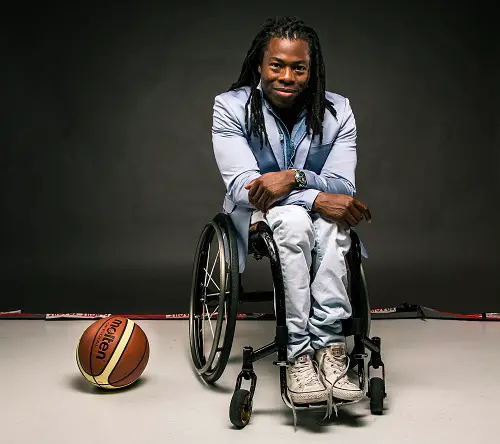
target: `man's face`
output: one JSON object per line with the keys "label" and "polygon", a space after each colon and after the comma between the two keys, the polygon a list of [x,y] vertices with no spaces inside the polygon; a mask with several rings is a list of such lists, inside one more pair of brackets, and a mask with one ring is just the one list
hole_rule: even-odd
{"label": "man's face", "polygon": [[269,43],[263,57],[262,63],[258,68],[261,75],[261,86],[266,97],[272,104],[278,108],[289,108],[296,104],[299,98],[306,88],[310,77],[310,64],[309,45],[307,41],[301,40],[293,40],[278,38],[273,38]]}

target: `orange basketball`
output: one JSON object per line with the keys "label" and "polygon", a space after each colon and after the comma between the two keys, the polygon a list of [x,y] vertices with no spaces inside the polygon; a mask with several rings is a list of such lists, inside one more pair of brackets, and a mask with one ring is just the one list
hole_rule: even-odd
{"label": "orange basketball", "polygon": [[149,343],[144,331],[132,320],[119,316],[110,316],[99,320],[90,325],[84,332],[77,347],[76,358],[79,369],[83,376],[94,385],[106,389],[115,389],[127,386],[135,382],[142,374],[148,362],[149,356]]}

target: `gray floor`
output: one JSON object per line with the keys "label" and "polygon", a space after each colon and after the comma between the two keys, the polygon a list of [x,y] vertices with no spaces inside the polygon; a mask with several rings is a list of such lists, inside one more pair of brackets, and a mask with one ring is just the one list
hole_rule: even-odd
{"label": "gray floor", "polygon": [[495,442],[495,422],[499,416],[500,385],[498,381],[500,362],[500,323],[433,320],[380,320],[372,322],[372,333],[382,337],[387,376],[387,410],[383,416],[371,416],[367,402],[342,407],[337,418],[318,426],[322,413],[304,412],[299,414],[298,429],[294,432],[291,411],[282,403],[279,392],[277,368],[272,365],[272,356],[255,364],[258,380],[251,423],[243,430],[234,430],[228,419],[228,409],[235,380],[240,368],[240,348],[245,344],[261,346],[273,337],[273,321],[242,321],[238,323],[232,359],[217,388],[206,388],[192,371],[188,348],[186,321],[138,321],[148,336],[151,348],[150,361],[141,379],[131,387],[120,392],[103,392],[90,386],[79,373],[75,361],[75,348],[81,334],[92,321],[64,321],[2,320],[0,324],[0,443],[5,444],[27,443],[48,444],[87,444],[92,442],[149,443],[176,443],[213,442],[219,444],[234,442],[299,442],[305,438],[320,442],[413,443],[478,443]]}

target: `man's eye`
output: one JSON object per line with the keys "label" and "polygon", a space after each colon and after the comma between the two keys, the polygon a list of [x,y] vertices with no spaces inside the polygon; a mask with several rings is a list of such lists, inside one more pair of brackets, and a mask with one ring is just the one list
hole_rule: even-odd
{"label": "man's eye", "polygon": [[300,71],[304,71],[307,69],[303,66],[298,66],[296,69]]}
{"label": "man's eye", "polygon": [[271,63],[272,68],[273,67],[277,67],[278,68],[281,66],[277,63]]}

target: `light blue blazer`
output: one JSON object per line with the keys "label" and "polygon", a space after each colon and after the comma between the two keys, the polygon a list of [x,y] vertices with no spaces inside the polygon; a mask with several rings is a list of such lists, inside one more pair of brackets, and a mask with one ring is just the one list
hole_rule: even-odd
{"label": "light blue blazer", "polygon": [[[252,212],[256,209],[248,201],[248,191],[244,187],[254,179],[265,173],[293,168],[305,171],[307,179],[307,188],[293,191],[275,205],[299,205],[311,212],[313,203],[319,191],[355,196],[355,171],[357,162],[356,143],[357,136],[355,119],[348,99],[337,94],[326,91],[326,98],[333,103],[336,113],[336,118],[326,109],[323,125],[323,140],[320,144],[319,135],[312,138],[311,134],[306,134],[305,109],[300,114],[291,134],[291,140],[293,147],[292,165],[285,166],[284,145],[285,141],[283,136],[287,131],[284,125],[264,97],[259,84],[258,91],[263,99],[263,113],[270,146],[265,144],[261,151],[260,140],[253,135],[250,137],[245,127],[245,107],[250,91],[250,87],[243,87],[233,91],[225,92],[215,97],[213,112],[212,139],[215,158],[227,191],[223,204],[223,211],[229,215],[235,226],[237,235],[240,273],[244,271],[248,254],[248,235]],[[362,246],[362,253],[366,258],[366,252]]]}

